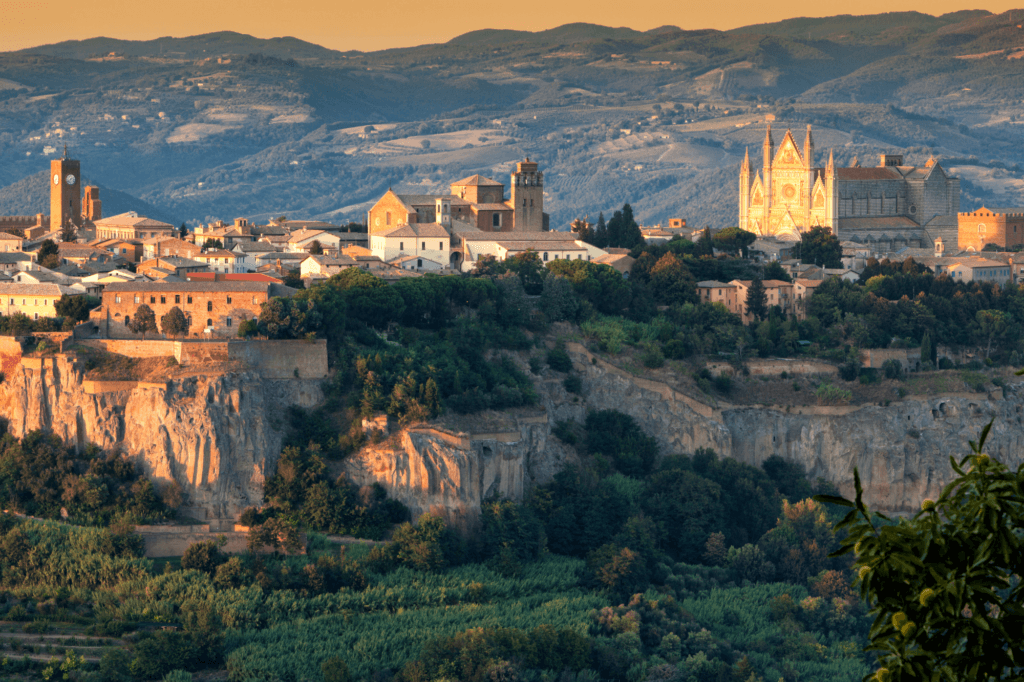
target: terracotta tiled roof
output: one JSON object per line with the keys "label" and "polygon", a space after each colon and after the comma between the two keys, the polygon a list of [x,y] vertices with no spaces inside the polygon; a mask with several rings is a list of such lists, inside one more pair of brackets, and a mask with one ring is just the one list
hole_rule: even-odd
{"label": "terracotta tiled roof", "polygon": [[474,174],[451,184],[454,186],[500,186],[501,183],[478,174]]}

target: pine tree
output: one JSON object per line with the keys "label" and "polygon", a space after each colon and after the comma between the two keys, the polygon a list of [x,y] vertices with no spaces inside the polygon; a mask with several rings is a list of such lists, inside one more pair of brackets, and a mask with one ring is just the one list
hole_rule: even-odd
{"label": "pine tree", "polygon": [[436,383],[433,378],[429,378],[426,383],[424,394],[424,405],[429,412],[431,417],[436,417],[440,410],[440,406],[438,394],[438,388]]}
{"label": "pine tree", "polygon": [[751,315],[758,321],[763,320],[767,315],[768,310],[767,301],[767,294],[761,278],[754,278],[749,288],[746,299],[746,310],[747,314]]}
{"label": "pine tree", "polygon": [[178,235],[180,239],[185,240],[188,234],[187,224],[183,222],[179,229],[179,235]]}
{"label": "pine tree", "polygon": [[612,217],[608,222],[607,227],[607,246],[612,247],[620,247],[621,243],[623,228],[623,216],[621,211],[615,211]]}

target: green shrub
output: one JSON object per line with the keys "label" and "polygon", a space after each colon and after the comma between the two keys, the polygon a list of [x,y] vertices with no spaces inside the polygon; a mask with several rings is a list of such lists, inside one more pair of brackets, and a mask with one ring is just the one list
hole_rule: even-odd
{"label": "green shrub", "polygon": [[582,380],[580,376],[576,374],[570,374],[564,379],[563,384],[566,390],[571,393],[580,394],[582,393]]}
{"label": "green shrub", "polygon": [[559,345],[548,352],[547,357],[547,363],[554,370],[562,372],[569,372],[572,368],[572,363],[571,359],[563,346]]}
{"label": "green shrub", "polygon": [[815,395],[819,405],[830,406],[847,404],[852,398],[852,392],[834,385],[822,383],[816,390]]}
{"label": "green shrub", "polygon": [[663,366],[665,361],[665,358],[659,346],[655,344],[648,344],[640,357],[645,367],[652,368],[659,368]]}
{"label": "green shrub", "polygon": [[732,377],[728,374],[722,371],[714,380],[714,385],[716,390],[723,394],[728,394],[732,388]]}
{"label": "green shrub", "polygon": [[884,362],[881,369],[887,379],[899,380],[903,377],[904,373],[903,365],[897,359],[889,359]]}

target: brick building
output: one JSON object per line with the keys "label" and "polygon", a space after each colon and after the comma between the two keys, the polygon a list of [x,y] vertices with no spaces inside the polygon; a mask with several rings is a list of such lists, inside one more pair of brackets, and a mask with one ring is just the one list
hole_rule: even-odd
{"label": "brick building", "polygon": [[993,244],[1003,250],[1024,244],[1024,208],[982,208],[973,212],[963,212],[958,214],[958,246],[960,250],[981,252],[987,244]]}
{"label": "brick building", "polygon": [[218,335],[232,337],[236,335],[238,326],[242,321],[258,317],[263,303],[274,297],[291,297],[297,290],[272,282],[234,281],[215,281],[211,282],[130,282],[111,284],[104,289],[101,307],[92,312],[90,319],[99,325],[108,338],[130,338],[134,336],[126,327],[142,304],[148,305],[154,312],[159,326],[161,317],[175,307],[180,308],[190,322],[189,335],[198,336],[208,329]]}

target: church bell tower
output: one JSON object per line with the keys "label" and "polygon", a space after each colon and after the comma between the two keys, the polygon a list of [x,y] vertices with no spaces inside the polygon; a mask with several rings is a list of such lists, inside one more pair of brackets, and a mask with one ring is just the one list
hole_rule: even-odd
{"label": "church bell tower", "polygon": [[514,210],[513,225],[513,230],[517,232],[527,231],[532,232],[539,232],[543,230],[543,173],[538,171],[538,163],[530,161],[528,157],[524,161],[517,163],[516,171],[511,174],[511,195],[510,202]]}
{"label": "church bell tower", "polygon": [[69,222],[80,228],[82,223],[80,161],[67,158],[67,148],[65,144],[63,158],[51,160],[50,183],[51,198],[50,207],[50,231],[58,231]]}

